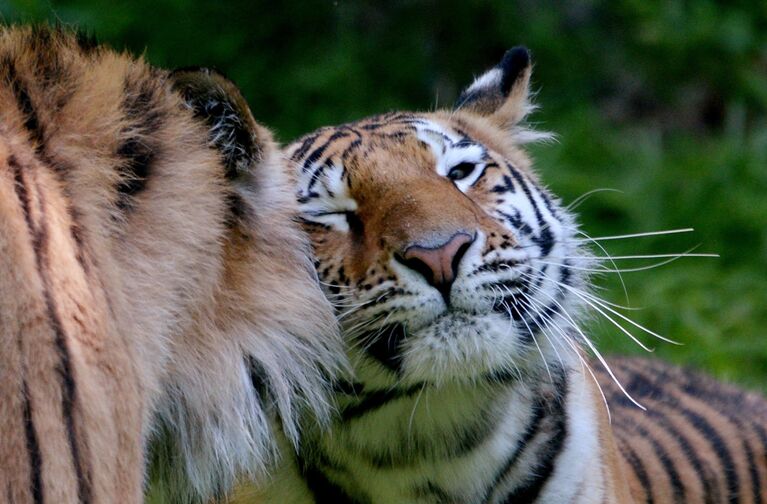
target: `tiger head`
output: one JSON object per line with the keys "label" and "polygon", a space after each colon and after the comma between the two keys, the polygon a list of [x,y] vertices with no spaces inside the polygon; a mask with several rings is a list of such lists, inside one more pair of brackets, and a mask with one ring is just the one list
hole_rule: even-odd
{"label": "tiger head", "polygon": [[461,94],[454,110],[425,113],[390,113],[335,127],[323,128],[293,143],[287,150],[299,177],[298,199],[303,222],[312,239],[319,276],[341,322],[358,376],[366,382],[412,384],[497,380],[542,367],[556,359],[578,358],[571,337],[559,333],[576,316],[584,268],[587,255],[577,247],[575,219],[539,181],[523,144],[550,137],[525,127],[524,119],[533,109],[530,99],[531,62],[526,48],[509,50],[498,65],[480,77]]}

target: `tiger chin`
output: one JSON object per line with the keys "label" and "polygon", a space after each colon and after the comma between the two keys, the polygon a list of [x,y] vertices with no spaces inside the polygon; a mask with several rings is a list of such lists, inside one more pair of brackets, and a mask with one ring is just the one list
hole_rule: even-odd
{"label": "tiger chin", "polygon": [[[525,127],[525,117],[534,108],[530,101],[531,60],[525,48],[515,48],[464,91],[454,109],[429,113],[391,113],[313,132],[286,148],[297,171],[300,214],[313,243],[316,268],[329,300],[335,305],[356,377],[335,390],[340,412],[328,432],[308,432],[295,459],[287,460],[266,487],[240,487],[233,502],[290,503],[501,503],[757,502],[767,496],[767,405],[763,399],[661,363],[636,359],[614,360],[611,372],[590,364],[584,350],[591,345],[580,323],[589,304],[596,307],[586,272],[598,268],[572,215],[538,179],[524,145],[548,136]],[[612,410],[610,423],[604,398]]]}
{"label": "tiger chin", "polygon": [[169,72],[94,43],[91,38],[54,27],[0,27],[0,412],[0,498],[1,502],[142,502],[149,440],[158,439],[154,454],[166,483],[180,490],[174,499],[203,498],[225,491],[239,472],[259,477],[275,457],[274,426],[296,441],[298,419],[312,413],[319,421],[328,417],[327,387],[344,360],[331,307],[322,296],[309,257],[309,242],[295,220],[297,208],[280,152],[269,131],[257,124],[236,87],[219,73],[201,68]]}

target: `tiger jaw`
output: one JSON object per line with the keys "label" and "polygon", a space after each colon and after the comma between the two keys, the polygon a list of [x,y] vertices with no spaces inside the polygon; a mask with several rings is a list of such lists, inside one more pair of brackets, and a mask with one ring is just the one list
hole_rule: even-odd
{"label": "tiger jaw", "polygon": [[433,323],[406,336],[401,345],[401,375],[404,382],[426,382],[438,385],[451,381],[474,382],[502,374],[518,372],[529,364],[529,349],[524,346],[525,334],[506,317],[495,313],[476,315],[459,312],[449,312],[436,319]]}
{"label": "tiger jaw", "polygon": [[[354,334],[353,330],[347,331],[351,346],[362,348],[366,351],[353,360],[368,358],[376,361],[395,373],[402,383],[425,383],[440,384],[451,381],[472,382],[521,373],[533,368],[539,369],[554,359],[561,360],[563,351],[554,347],[550,337],[542,334],[542,330],[554,317],[562,327],[568,323],[559,315],[555,302],[545,302],[547,294],[544,287],[550,282],[541,278],[537,289],[543,289],[538,296],[530,294],[532,280],[524,281],[524,273],[511,274],[506,273],[507,280],[470,286],[461,281],[451,294],[449,307],[436,292],[425,292],[407,307],[401,306],[388,310],[384,324],[369,328],[361,334]],[[530,265],[519,265],[516,270],[527,269]],[[349,328],[359,324],[351,321]]]}

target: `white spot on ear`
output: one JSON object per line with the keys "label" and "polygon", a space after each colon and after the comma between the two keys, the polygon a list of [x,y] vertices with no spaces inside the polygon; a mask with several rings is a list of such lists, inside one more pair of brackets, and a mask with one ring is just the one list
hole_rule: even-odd
{"label": "white spot on ear", "polygon": [[483,89],[492,88],[500,88],[501,82],[503,75],[502,69],[494,68],[475,79],[473,83],[468,87],[464,93],[469,94]]}

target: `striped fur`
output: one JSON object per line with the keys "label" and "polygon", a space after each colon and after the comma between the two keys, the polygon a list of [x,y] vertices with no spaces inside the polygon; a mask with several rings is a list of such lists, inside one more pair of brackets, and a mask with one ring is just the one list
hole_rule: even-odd
{"label": "striped fur", "polygon": [[307,258],[308,242],[293,222],[296,207],[270,133],[255,123],[237,89],[222,77],[206,70],[169,73],[65,31],[46,27],[1,27],[0,32],[0,394],[0,501],[16,503],[141,502],[147,441],[155,433],[165,433],[170,476],[187,481],[185,493],[222,491],[242,469],[256,477],[276,451],[269,424],[278,414],[285,432],[296,436],[295,424],[304,409],[326,415],[325,386],[337,365],[333,313],[323,301]]}
{"label": "striped fur", "polygon": [[537,179],[522,144],[546,136],[526,129],[522,121],[532,107],[528,100],[530,61],[525,49],[514,49],[462,94],[457,110],[422,114],[392,113],[317,131],[287,147],[299,178],[298,197],[303,219],[314,243],[317,270],[341,321],[356,379],[337,389],[340,413],[329,433],[307,433],[297,458],[285,462],[269,486],[243,488],[235,495],[234,502],[379,504],[384,503],[609,503],[760,502],[767,499],[766,402],[656,362],[617,360],[618,379],[649,408],[647,413],[632,405],[604,370],[597,377],[613,409],[611,425],[599,391],[582,354],[589,343],[578,324],[590,295],[585,272],[595,267],[578,237],[575,219]]}

